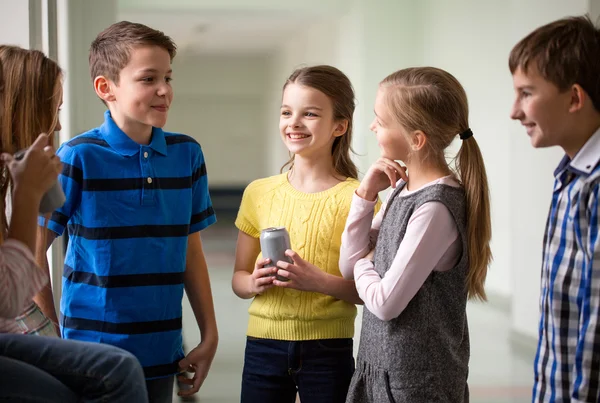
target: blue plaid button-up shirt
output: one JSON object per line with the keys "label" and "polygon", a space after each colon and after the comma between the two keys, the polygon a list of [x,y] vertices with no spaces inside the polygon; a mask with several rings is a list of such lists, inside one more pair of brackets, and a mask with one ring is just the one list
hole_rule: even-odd
{"label": "blue plaid button-up shirt", "polygon": [[533,390],[533,402],[600,402],[600,238],[598,232],[600,221],[600,128],[588,141],[572,160],[565,156],[555,172],[555,184],[544,239],[540,305],[539,340],[535,363],[535,382]]}

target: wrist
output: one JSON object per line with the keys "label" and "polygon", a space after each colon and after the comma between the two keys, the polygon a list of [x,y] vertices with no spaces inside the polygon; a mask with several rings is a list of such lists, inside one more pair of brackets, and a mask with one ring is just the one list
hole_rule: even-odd
{"label": "wrist", "polygon": [[327,292],[325,291],[332,289],[330,284],[331,282],[331,275],[325,272],[322,272],[323,276],[321,280],[316,283],[317,285],[315,292],[317,292],[323,294],[327,294]]}
{"label": "wrist", "polygon": [[357,196],[358,196],[363,199],[369,201],[375,201],[377,197],[377,193],[374,193],[367,190],[359,186],[356,191]]}
{"label": "wrist", "polygon": [[202,337],[201,342],[199,345],[206,346],[205,348],[216,351],[218,344],[218,335],[215,328],[215,331],[209,331],[211,332],[206,331],[202,333]]}
{"label": "wrist", "polygon": [[26,186],[25,187],[17,185],[13,188],[13,193],[12,197],[15,205],[28,205],[35,206],[36,210],[38,208],[44,193]]}

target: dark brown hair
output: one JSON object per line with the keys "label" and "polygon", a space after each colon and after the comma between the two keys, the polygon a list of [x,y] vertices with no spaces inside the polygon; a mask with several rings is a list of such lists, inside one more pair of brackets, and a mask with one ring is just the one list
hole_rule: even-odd
{"label": "dark brown hair", "polygon": [[562,91],[568,89],[571,85],[576,84],[580,85],[591,99],[596,110],[600,111],[600,33],[588,16],[587,15],[561,19],[537,28],[514,46],[510,53],[509,60],[509,67],[512,74],[519,68],[526,74],[532,62],[543,78],[557,86]]}
{"label": "dark brown hair", "polygon": [[137,46],[157,46],[166,50],[169,54],[172,61],[176,54],[176,46],[170,37],[159,31],[142,24],[126,21],[122,21],[112,25],[100,33],[92,43],[90,48],[89,59],[89,64],[92,81],[99,76],[104,76],[118,84],[119,76],[122,69],[126,66],[130,59],[131,50]]}
{"label": "dark brown hair", "polygon": [[[355,100],[354,91],[350,81],[346,75],[338,69],[334,67],[326,65],[319,65],[317,66],[307,67],[296,69],[289,77],[283,87],[283,92],[289,84],[297,84],[315,89],[323,93],[331,100],[333,107],[334,120],[346,120],[348,123],[347,132],[335,139],[332,146],[332,153],[334,168],[337,173],[345,177],[358,179],[358,170],[351,158],[352,128],[353,130],[353,116],[355,108]],[[290,159],[281,169],[282,173],[286,167],[293,167],[294,159],[293,154]]]}
{"label": "dark brown hair", "polygon": [[[444,152],[458,135],[469,129],[467,96],[460,82],[447,71],[431,67],[401,69],[382,80],[381,87],[385,92],[386,99],[395,119],[408,132],[419,130],[425,133],[427,139],[425,156],[445,163]],[[491,236],[491,226],[489,192],[486,171],[481,152],[474,136],[463,141],[457,156],[455,169],[466,192],[467,240],[469,267],[466,287],[470,298],[486,299],[484,285],[488,267],[492,259],[490,244]]]}

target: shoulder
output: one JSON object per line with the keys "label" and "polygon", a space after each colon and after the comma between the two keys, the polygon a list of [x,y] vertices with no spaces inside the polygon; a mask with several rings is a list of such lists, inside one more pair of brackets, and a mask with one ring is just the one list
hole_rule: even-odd
{"label": "shoulder", "polygon": [[201,148],[200,144],[197,140],[190,136],[185,134],[163,131],[165,139],[167,146],[176,145],[188,146],[191,148]]}
{"label": "shoulder", "polygon": [[71,163],[77,160],[82,160],[87,154],[96,152],[97,151],[110,148],[108,144],[103,138],[97,127],[89,131],[76,136],[73,138],[63,143],[58,149],[56,154],[58,155],[62,162]]}
{"label": "shoulder", "polygon": [[253,181],[246,187],[245,192],[249,194],[256,195],[266,194],[272,192],[282,185],[287,178],[287,173],[281,174],[259,179]]}

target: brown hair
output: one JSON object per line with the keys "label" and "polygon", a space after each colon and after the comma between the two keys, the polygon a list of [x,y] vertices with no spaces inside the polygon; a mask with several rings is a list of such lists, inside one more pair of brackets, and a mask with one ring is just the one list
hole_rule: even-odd
{"label": "brown hair", "polygon": [[92,43],[90,48],[89,59],[89,64],[92,81],[99,76],[104,76],[118,84],[120,71],[126,66],[130,59],[131,50],[137,46],[157,46],[166,50],[169,54],[172,61],[176,54],[176,46],[170,37],[159,31],[142,24],[126,21],[122,21],[112,25],[100,33]]}
{"label": "brown hair", "polygon": [[[431,67],[401,69],[385,78],[381,84],[393,115],[399,124],[409,132],[419,130],[425,133],[427,140],[425,157],[445,162],[444,151],[458,135],[469,129],[467,96],[462,86],[456,78],[446,71]],[[466,193],[467,231],[467,240],[469,267],[466,286],[469,298],[476,298],[486,300],[484,285],[488,267],[492,259],[490,246],[491,234],[490,203],[486,170],[480,150],[475,138],[471,137],[463,141],[454,168]]]}
{"label": "brown hair", "polygon": [[[58,108],[60,100],[62,72],[57,63],[47,57],[41,51],[24,49],[13,46],[0,46],[0,62],[2,66],[3,78],[0,94],[0,151],[12,154],[17,151],[29,147],[41,133],[47,133],[52,144],[54,132],[58,122]],[[6,194],[11,182],[7,168],[3,166],[1,170],[0,183],[0,228],[2,234],[6,234],[7,224],[4,209]]]}
{"label": "brown hair", "polygon": [[[308,87],[313,88],[325,94],[331,101],[333,105],[334,120],[348,120],[347,132],[336,138],[333,143],[332,148],[332,153],[334,168],[337,173],[345,177],[358,179],[358,170],[351,158],[351,154],[352,150],[351,145],[352,140],[353,118],[355,107],[355,102],[354,91],[350,81],[346,75],[335,67],[324,65],[308,67],[296,69],[289,77],[286,81],[283,87],[283,92],[289,84],[296,84]],[[294,161],[294,155],[292,155],[289,161],[281,168],[281,173],[288,166],[292,169]]]}
{"label": "brown hair", "polygon": [[514,46],[510,53],[509,60],[509,67],[512,74],[520,67],[525,74],[533,62],[543,78],[557,86],[559,90],[564,91],[574,84],[579,84],[589,96],[596,110],[600,111],[600,49],[600,33],[588,15],[561,19],[537,28]]}

